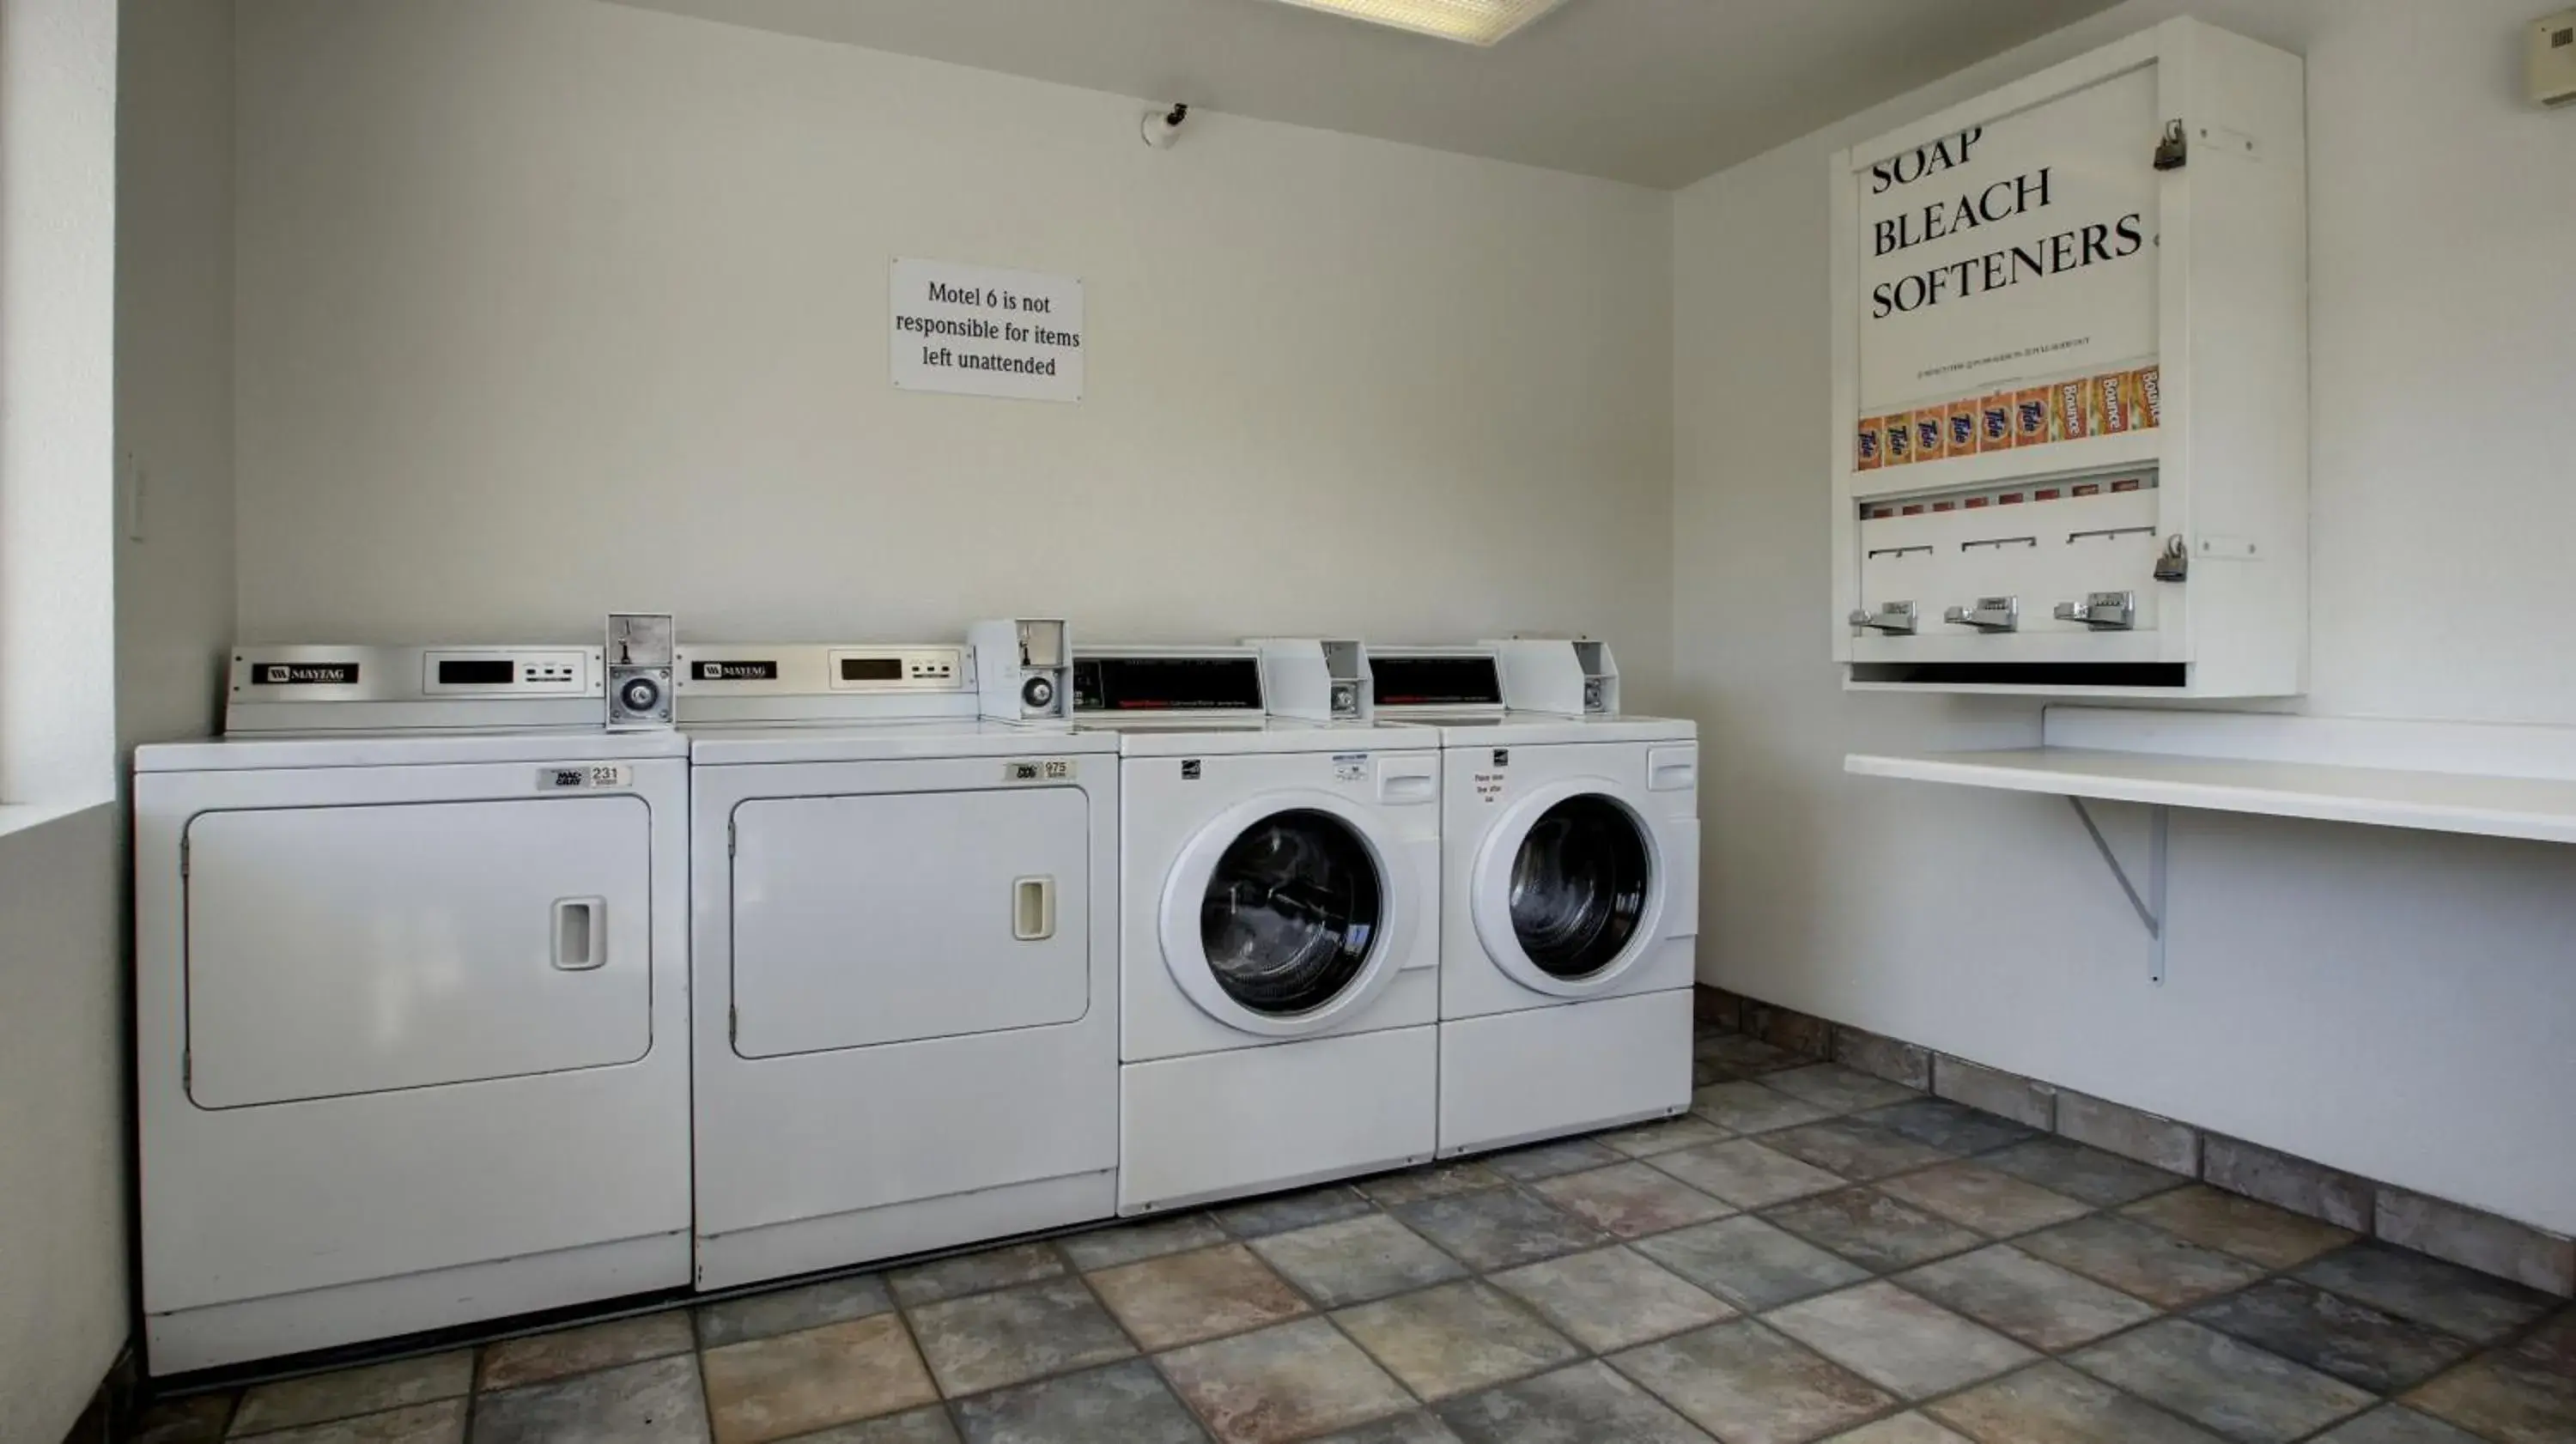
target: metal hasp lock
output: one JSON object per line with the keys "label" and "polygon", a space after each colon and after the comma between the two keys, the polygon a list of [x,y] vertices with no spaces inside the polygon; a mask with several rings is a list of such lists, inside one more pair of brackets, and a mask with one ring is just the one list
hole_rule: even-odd
{"label": "metal hasp lock", "polygon": [[1849,621],[1855,637],[1870,629],[1897,635],[1914,635],[1918,630],[1918,611],[1915,603],[1909,600],[1883,603],[1874,614],[1866,609],[1856,609],[1850,614]]}
{"label": "metal hasp lock", "polygon": [[2168,539],[2167,545],[2154,562],[2153,576],[2156,581],[2178,583],[2187,580],[2189,565],[2188,552],[2182,537],[2177,535]]}
{"label": "metal hasp lock", "polygon": [[2184,122],[2178,118],[2167,122],[2161,139],[2154,151],[2153,165],[2157,171],[2169,171],[2184,168],[2188,158],[2188,146]]}
{"label": "metal hasp lock", "polygon": [[2090,592],[2084,602],[2061,602],[2053,609],[2056,620],[2079,622],[2094,630],[2125,630],[2134,628],[2136,615],[2135,594],[2129,591]]}
{"label": "metal hasp lock", "polygon": [[1952,606],[1945,611],[1944,618],[1949,624],[1967,626],[1986,633],[2007,633],[2018,631],[2019,607],[2017,596],[1981,597],[1971,607]]}

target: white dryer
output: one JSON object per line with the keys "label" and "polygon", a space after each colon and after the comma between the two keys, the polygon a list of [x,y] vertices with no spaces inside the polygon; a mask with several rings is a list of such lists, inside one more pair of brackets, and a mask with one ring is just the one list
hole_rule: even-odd
{"label": "white dryer", "polygon": [[1460,647],[1370,649],[1377,715],[1439,728],[1444,757],[1443,895],[1439,1153],[1446,1156],[1677,1113],[1688,1107],[1698,886],[1697,740],[1691,721],[1619,716],[1617,672],[1606,646],[1594,642],[1517,640]]}
{"label": "white dryer", "polygon": [[1108,1217],[1114,1212],[1117,1140],[1117,738],[979,717],[979,695],[1012,717],[1062,715],[1061,622],[976,629],[1008,639],[1002,646],[683,645],[678,707],[692,750],[698,1284],[718,1288]]}
{"label": "white dryer", "polygon": [[1115,737],[1121,750],[1119,1212],[1135,1214],[1427,1161],[1436,1142],[1440,754],[1423,732],[1264,716],[1261,653],[1250,647],[1104,648],[1075,654],[1076,728]]}
{"label": "white dryer", "polygon": [[606,733],[602,648],[572,647],[242,647],[232,659],[226,740],[140,747],[134,761],[137,1035],[142,1287],[148,1367],[155,1375],[191,1371],[687,1285],[689,1249],[685,743],[672,732]]}

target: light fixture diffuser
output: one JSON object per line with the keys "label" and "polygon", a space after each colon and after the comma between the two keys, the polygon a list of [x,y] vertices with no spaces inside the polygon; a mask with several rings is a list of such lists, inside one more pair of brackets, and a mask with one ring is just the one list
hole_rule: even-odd
{"label": "light fixture diffuser", "polygon": [[1289,3],[1389,27],[1480,46],[1490,46],[1516,32],[1563,1],[1559,0],[1284,0]]}

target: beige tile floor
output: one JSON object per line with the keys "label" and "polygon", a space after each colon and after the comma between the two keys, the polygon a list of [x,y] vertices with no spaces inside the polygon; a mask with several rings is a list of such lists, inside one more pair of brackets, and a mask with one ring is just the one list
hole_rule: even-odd
{"label": "beige tile floor", "polygon": [[1701,1038],[1699,1107],[1684,1119],[1203,1212],[157,1405],[133,1437],[156,1444],[536,1444],[540,1441],[889,1444],[1271,1444],[1314,1439],[1391,1444],[1589,1444],[1594,1441],[1748,1444],[2576,1444],[2576,1309],[2550,1298],[1740,1037]]}

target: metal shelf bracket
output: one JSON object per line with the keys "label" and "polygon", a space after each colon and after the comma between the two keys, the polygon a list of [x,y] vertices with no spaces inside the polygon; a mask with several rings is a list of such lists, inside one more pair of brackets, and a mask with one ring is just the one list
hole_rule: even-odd
{"label": "metal shelf bracket", "polygon": [[2145,895],[2135,886],[2080,796],[2069,795],[2067,799],[2146,929],[2150,940],[2150,982],[2160,986],[2165,980],[2169,807],[2162,805],[2150,805],[2148,877]]}

